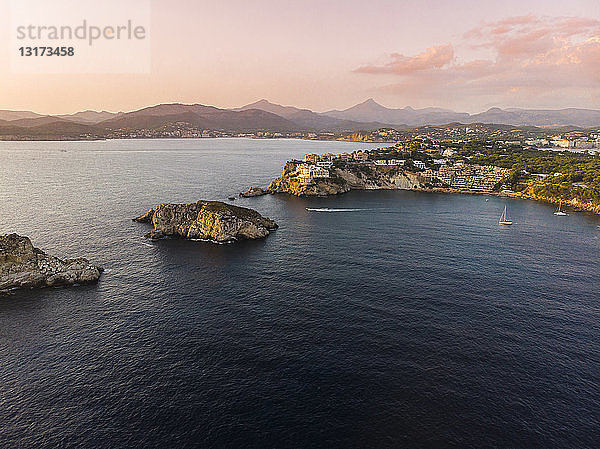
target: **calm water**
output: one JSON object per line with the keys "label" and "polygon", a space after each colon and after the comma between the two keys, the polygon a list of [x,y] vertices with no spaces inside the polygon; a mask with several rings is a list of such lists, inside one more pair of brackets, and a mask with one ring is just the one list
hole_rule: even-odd
{"label": "calm water", "polygon": [[[265,240],[228,245],[171,240],[151,244],[141,238],[148,228],[129,220],[157,203],[226,198],[252,185],[264,185],[279,174],[284,160],[314,151],[344,151],[365,147],[362,143],[232,140],[174,140],[44,143],[0,143],[0,231],[29,235],[37,246],[61,257],[84,255],[108,269],[97,286],[20,293],[0,299],[0,447],[342,447],[420,447],[591,448],[600,446],[600,323],[599,282],[600,218],[578,214],[555,218],[547,205],[493,197],[425,194],[410,192],[353,192],[336,198],[308,199],[269,196],[235,201],[277,220],[281,228]],[[496,223],[505,203],[516,225],[501,229]],[[305,208],[351,209],[337,212],[309,211]]]}

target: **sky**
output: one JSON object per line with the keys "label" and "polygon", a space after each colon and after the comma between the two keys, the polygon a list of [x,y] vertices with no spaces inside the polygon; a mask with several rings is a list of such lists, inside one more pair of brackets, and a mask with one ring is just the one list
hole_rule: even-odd
{"label": "sky", "polygon": [[[31,110],[42,113],[69,113],[82,110],[128,111],[150,105],[169,102],[197,103],[234,108],[264,98],[276,103],[321,111],[345,109],[370,97],[387,107],[439,107],[473,113],[493,107],[559,108],[572,107],[600,109],[600,0],[492,0],[420,0],[320,1],[255,0],[251,1],[151,0],[150,63],[146,73],[20,74],[11,69],[12,48],[0,45],[0,109]],[[12,35],[9,0],[0,0],[0,40],[8,43]]]}

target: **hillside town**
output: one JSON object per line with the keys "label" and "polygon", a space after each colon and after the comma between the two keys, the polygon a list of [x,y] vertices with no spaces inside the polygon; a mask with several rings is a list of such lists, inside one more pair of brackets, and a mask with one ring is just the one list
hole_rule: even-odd
{"label": "hillside town", "polygon": [[[375,170],[395,167],[419,173],[425,181],[432,187],[448,188],[460,190],[468,190],[482,192],[492,192],[508,173],[508,169],[491,166],[483,166],[475,164],[469,164],[462,160],[453,161],[446,158],[438,157],[427,158],[425,161],[412,158],[399,159],[382,156],[381,150],[372,151],[360,150],[351,153],[345,152],[338,154],[329,153],[319,154],[305,154],[301,162],[297,163],[296,168],[299,181],[303,184],[309,184],[321,179],[329,178],[332,174],[330,170],[334,167],[343,167],[348,164],[367,166]],[[391,150],[388,154],[392,154]]]}

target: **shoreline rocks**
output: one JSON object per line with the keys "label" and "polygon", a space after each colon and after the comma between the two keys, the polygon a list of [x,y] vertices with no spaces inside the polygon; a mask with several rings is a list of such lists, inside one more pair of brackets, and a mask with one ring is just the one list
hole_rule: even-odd
{"label": "shoreline rocks", "polygon": [[104,269],[93,265],[86,258],[68,259],[63,260],[47,254],[41,250],[34,247],[29,238],[14,233],[0,236],[0,293],[6,293],[11,290],[18,289],[26,289],[96,283]]}
{"label": "shoreline rocks", "polygon": [[[265,189],[260,189],[266,194],[287,194],[300,197],[340,195],[353,190],[406,190],[427,193],[482,195],[504,196],[541,202],[557,205],[561,203],[575,211],[584,211],[600,215],[600,206],[590,200],[586,202],[575,198],[555,197],[536,193],[535,186],[531,186],[522,191],[492,191],[461,189],[457,188],[432,186],[427,179],[417,172],[413,172],[400,167],[380,166],[372,166],[361,164],[335,164],[328,169],[329,177],[323,178],[316,178],[308,182],[302,182],[298,172],[298,166],[303,163],[299,161],[288,161],[284,166],[281,176],[272,181]],[[255,189],[251,188],[249,192]]]}
{"label": "shoreline rocks", "polygon": [[245,192],[243,192],[239,194],[240,197],[244,197],[247,198],[261,196],[266,195],[268,192],[263,189],[259,187],[251,187]]}
{"label": "shoreline rocks", "polygon": [[217,201],[207,201],[201,200],[195,203],[185,204],[161,204],[132,220],[142,223],[150,223],[155,228],[144,236],[152,240],[156,240],[169,236],[191,239],[209,240],[216,242],[224,242],[248,239],[258,239],[267,237],[273,229],[277,229],[278,225],[272,220],[251,209],[235,206]]}

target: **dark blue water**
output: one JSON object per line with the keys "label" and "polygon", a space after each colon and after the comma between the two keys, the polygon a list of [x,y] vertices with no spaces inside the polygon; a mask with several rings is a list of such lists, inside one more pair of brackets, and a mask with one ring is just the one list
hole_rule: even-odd
{"label": "dark blue water", "polygon": [[[264,185],[279,173],[284,160],[312,151],[347,151],[365,144],[232,140],[117,141],[82,143],[0,143],[0,231],[29,235],[37,246],[61,257],[84,255],[108,269],[97,286],[17,293],[0,299],[0,447],[343,447],[418,447],[591,448],[600,446],[600,324],[599,281],[600,218],[579,214],[556,218],[547,205],[493,197],[391,192],[353,192],[336,198],[308,199],[269,196],[235,201],[277,220],[281,228],[265,240],[226,245],[170,240],[150,244],[141,238],[148,228],[129,219],[159,202],[222,199],[252,185]],[[496,222],[506,204],[515,226],[500,228]],[[335,212],[309,211],[305,208],[353,209]]]}

